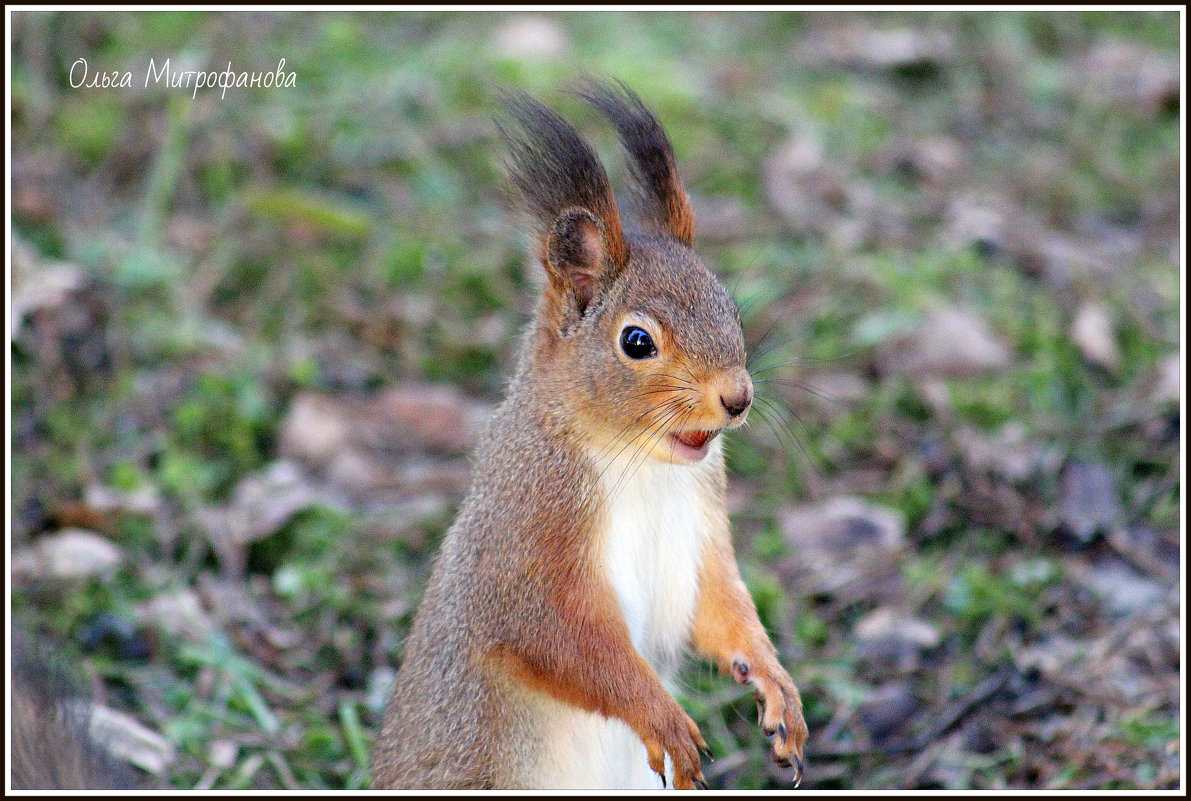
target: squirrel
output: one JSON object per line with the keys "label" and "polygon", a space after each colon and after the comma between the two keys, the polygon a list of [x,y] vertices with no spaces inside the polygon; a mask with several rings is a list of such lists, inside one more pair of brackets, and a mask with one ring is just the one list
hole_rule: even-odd
{"label": "squirrel", "polygon": [[589,143],[561,116],[522,92],[505,95],[512,122],[498,125],[510,149],[509,174],[514,195],[529,218],[545,280],[533,319],[524,334],[514,376],[477,449],[472,485],[445,537],[416,617],[373,750],[374,788],[706,788],[699,753],[708,749],[697,727],[669,691],[685,652],[692,651],[755,689],[761,727],[774,738],[771,756],[801,779],[806,729],[798,689],[780,663],[738,571],[730,537],[721,433],[744,424],[753,398],[739,310],[693,249],[695,222],[666,133],[638,96],[624,85],[589,81],[576,92],[612,123],[628,156],[641,232],[626,232],[604,168]]}
{"label": "squirrel", "polygon": [[[374,788],[705,788],[699,752],[708,750],[698,728],[667,689],[690,649],[755,690],[761,727],[774,738],[772,757],[801,780],[806,729],[798,689],[780,664],[736,566],[725,503],[726,482],[721,433],[744,424],[753,399],[739,310],[692,248],[696,226],[667,135],[636,94],[624,86],[591,82],[578,92],[613,124],[627,153],[638,198],[641,233],[626,233],[605,172],[590,145],[563,118],[523,93],[506,97],[519,132],[501,126],[511,149],[511,184],[533,223],[546,279],[507,394],[479,447],[473,483],[442,546],[408,640],[373,755]],[[16,789],[110,789],[136,787],[140,782],[88,737],[86,717],[68,703],[65,685],[18,638],[12,652],[12,786]]]}
{"label": "squirrel", "polygon": [[90,707],[83,699],[76,700],[73,683],[59,664],[51,660],[45,651],[15,629],[11,639],[10,710],[10,782],[13,790],[147,789],[131,767],[112,756],[103,744],[93,741],[89,732]]}

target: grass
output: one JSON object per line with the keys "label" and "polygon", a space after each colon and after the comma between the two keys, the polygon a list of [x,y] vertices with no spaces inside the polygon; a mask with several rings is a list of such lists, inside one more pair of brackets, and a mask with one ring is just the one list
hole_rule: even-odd
{"label": "grass", "polygon": [[[1106,100],[1092,54],[1116,45],[1147,80],[1179,53],[1177,12],[815,13],[546,13],[542,53],[501,49],[516,15],[465,13],[36,13],[13,14],[13,235],[31,256],[24,274],[14,265],[14,294],[59,260],[75,269],[84,288],[22,321],[11,344],[13,545],[18,549],[72,522],[100,486],[125,498],[100,526],[126,559],[107,579],[13,583],[13,619],[45,636],[115,705],[165,735],[180,754],[161,781],[174,788],[366,787],[370,744],[432,556],[462,488],[452,484],[412,520],[367,500],[309,505],[239,551],[215,543],[203,518],[278,459],[290,405],[303,391],[358,398],[410,382],[446,382],[489,404],[499,400],[537,284],[522,235],[502,205],[497,87],[519,85],[559,108],[592,136],[618,184],[624,175],[611,135],[561,89],[580,72],[618,76],[639,91],[667,126],[700,220],[699,252],[740,299],[758,374],[771,377],[755,422],[729,445],[733,481],[746,501],[733,517],[742,572],[807,705],[810,788],[1171,787],[1178,783],[1178,648],[1161,635],[1178,610],[1117,618],[1079,577],[1120,557],[1122,536],[1138,580],[1172,581],[1163,571],[1180,547],[1179,407],[1151,394],[1161,364],[1181,352],[1178,223],[1181,108],[1161,91]],[[895,509],[908,523],[894,570],[818,594],[788,565],[798,551],[778,522],[781,509],[855,493]],[[715,750],[714,787],[782,788],[745,690],[695,664],[683,675],[682,698]],[[965,378],[905,373],[888,366],[924,318],[951,305],[981,317],[1009,354],[1003,367]],[[209,93],[71,89],[68,70],[79,56],[97,70],[144,72],[150,58],[263,71],[284,59],[298,86]],[[950,36],[945,53],[886,67],[821,43],[844,25]],[[1085,541],[1071,536],[1062,519],[1065,464],[1104,466],[1120,515]],[[883,606],[929,621],[941,635],[937,647],[891,657],[864,651],[852,631],[859,619]],[[996,438],[1008,423],[1022,428],[1039,466],[1022,479],[974,463],[960,431]],[[1070,334],[1075,313],[1088,301],[1108,308],[1121,361],[1115,370],[1091,364]],[[212,623],[197,636],[154,623],[145,605],[176,590],[195,594]],[[867,721],[873,699],[900,681],[918,708],[886,741]],[[789,141],[818,143],[815,178],[783,184],[781,154]],[[1084,650],[1063,676],[1022,666],[1020,652],[1033,646],[1056,653],[1071,639]],[[983,237],[958,235],[969,209],[1000,216]],[[966,694],[1003,670],[1006,683],[969,710]],[[381,454],[391,471],[435,457],[417,451]],[[889,747],[932,734],[915,754]],[[1114,641],[1142,667],[1112,661]],[[805,213],[791,217],[783,203],[810,200]],[[1119,640],[1137,628],[1154,633],[1152,641]],[[1085,709],[1100,717],[1081,733]]]}

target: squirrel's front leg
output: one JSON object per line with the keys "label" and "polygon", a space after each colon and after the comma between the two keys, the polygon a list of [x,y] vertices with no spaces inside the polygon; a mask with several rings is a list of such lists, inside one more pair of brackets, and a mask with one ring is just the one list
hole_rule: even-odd
{"label": "squirrel's front leg", "polygon": [[740,683],[752,683],[757,697],[761,724],[766,734],[774,737],[773,758],[779,765],[795,768],[794,786],[801,781],[803,770],[803,748],[808,736],[799,692],[788,674],[777,660],[776,651],[758,617],[755,606],[738,572],[725,521],[722,531],[708,543],[700,573],[700,591],[692,633],[693,646],[697,653],[716,663],[722,672],[729,673]]}
{"label": "squirrel's front leg", "polygon": [[551,604],[538,611],[537,619],[514,635],[506,638],[489,654],[492,662],[531,687],[571,706],[624,721],[646,745],[650,768],[665,780],[665,754],[670,754],[674,769],[673,785],[677,789],[706,789],[699,752],[708,748],[696,725],[664,687],[658,675],[633,645],[623,618],[614,613],[615,601],[610,590],[578,593],[574,589],[583,584],[567,582],[568,588],[559,587]]}

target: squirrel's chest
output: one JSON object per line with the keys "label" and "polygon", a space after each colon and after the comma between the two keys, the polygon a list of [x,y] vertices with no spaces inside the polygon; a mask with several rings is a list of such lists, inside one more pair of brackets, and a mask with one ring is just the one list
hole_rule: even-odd
{"label": "squirrel's chest", "polygon": [[707,487],[712,485],[702,474],[713,465],[675,465],[653,461],[643,464],[612,464],[602,471],[601,482],[605,502],[602,537],[603,568],[618,601],[636,648],[665,679],[675,670],[687,643],[698,595],[698,575],[709,528]]}

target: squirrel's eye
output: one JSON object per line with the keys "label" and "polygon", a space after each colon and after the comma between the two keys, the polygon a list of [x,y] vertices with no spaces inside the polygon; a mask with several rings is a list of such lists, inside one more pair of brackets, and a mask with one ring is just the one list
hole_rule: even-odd
{"label": "squirrel's eye", "polygon": [[628,357],[637,360],[649,358],[657,354],[657,349],[649,333],[637,326],[629,326],[623,329],[620,339],[621,348]]}

